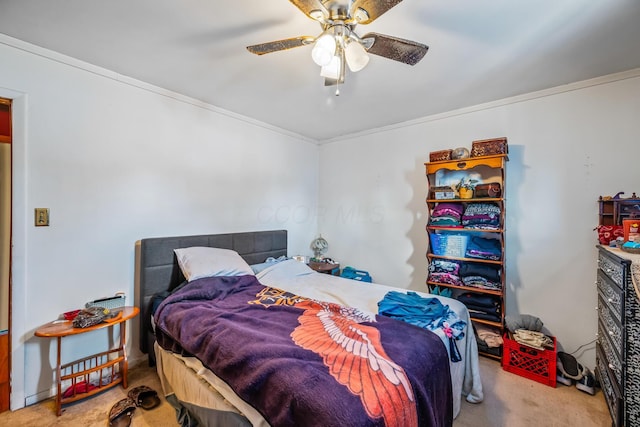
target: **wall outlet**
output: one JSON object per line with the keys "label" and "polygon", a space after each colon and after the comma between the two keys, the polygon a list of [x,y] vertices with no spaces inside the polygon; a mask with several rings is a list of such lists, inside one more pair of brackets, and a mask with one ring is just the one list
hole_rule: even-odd
{"label": "wall outlet", "polygon": [[47,208],[35,208],[35,226],[49,226],[49,209]]}

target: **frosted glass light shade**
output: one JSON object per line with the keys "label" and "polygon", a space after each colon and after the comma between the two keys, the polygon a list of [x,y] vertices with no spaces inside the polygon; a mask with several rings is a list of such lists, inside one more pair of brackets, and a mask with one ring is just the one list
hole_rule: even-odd
{"label": "frosted glass light shade", "polygon": [[369,55],[361,44],[355,41],[352,41],[344,48],[346,61],[351,71],[354,72],[360,71],[362,69],[368,64],[369,60]]}
{"label": "frosted glass light shade", "polygon": [[336,55],[332,57],[331,61],[326,65],[322,67],[320,75],[323,77],[330,79],[337,80],[340,78],[341,65],[341,61],[340,57]]}
{"label": "frosted glass light shade", "polygon": [[336,43],[335,39],[332,35],[328,34],[324,34],[319,38],[316,41],[312,50],[312,58],[315,63],[320,66],[324,66],[328,65],[331,61],[335,54],[336,48]]}

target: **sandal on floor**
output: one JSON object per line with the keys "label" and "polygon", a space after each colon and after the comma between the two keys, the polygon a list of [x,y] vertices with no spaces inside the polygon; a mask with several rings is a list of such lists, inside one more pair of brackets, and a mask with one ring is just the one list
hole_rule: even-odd
{"label": "sandal on floor", "polygon": [[126,398],[117,402],[111,409],[109,413],[109,427],[126,427],[130,426],[133,413],[136,408],[134,401],[130,398]]}
{"label": "sandal on floor", "polygon": [[129,398],[132,399],[136,406],[141,407],[146,410],[152,409],[160,405],[160,400],[156,391],[147,386],[143,385],[131,389],[128,393]]}

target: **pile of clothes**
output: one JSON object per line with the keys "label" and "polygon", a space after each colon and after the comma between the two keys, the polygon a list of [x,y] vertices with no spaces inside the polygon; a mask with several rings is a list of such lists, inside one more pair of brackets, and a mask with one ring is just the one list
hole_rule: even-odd
{"label": "pile of clothes", "polygon": [[498,290],[502,289],[501,278],[501,271],[500,266],[496,265],[482,264],[449,260],[433,259],[429,265],[429,271],[428,282],[447,284],[457,286],[465,286],[483,289]]}
{"label": "pile of clothes", "polygon": [[459,270],[459,274],[464,286],[473,287],[483,289],[498,290],[502,290],[501,275],[501,269],[499,265],[481,264],[468,262],[462,264]]}
{"label": "pile of clothes", "polygon": [[464,210],[462,203],[454,203],[444,202],[437,204],[431,213],[429,224],[430,226],[451,227],[462,227],[462,217]]}
{"label": "pile of clothes", "polygon": [[501,228],[501,209],[499,205],[494,203],[469,203],[466,207],[462,216],[461,221],[463,227],[468,228],[492,230],[497,230]]}
{"label": "pile of clothes", "polygon": [[496,296],[469,292],[466,292],[459,295],[457,299],[467,307],[470,317],[473,319],[485,320],[500,323],[502,322],[502,315],[500,298]]}
{"label": "pile of clothes", "polygon": [[487,260],[492,260],[499,261],[502,257],[502,248],[500,240],[496,239],[477,237],[479,236],[472,236],[468,242],[465,254],[466,257]]}
{"label": "pile of clothes", "polygon": [[478,323],[474,323],[474,331],[476,336],[476,340],[479,350],[485,353],[492,354],[496,356],[501,356],[501,348],[504,342],[503,338],[499,329],[497,328]]}
{"label": "pile of clothes", "polygon": [[460,278],[460,263],[456,261],[452,261],[440,259],[432,259],[429,264],[429,268],[428,281],[433,282],[458,286],[462,286],[463,284]]}

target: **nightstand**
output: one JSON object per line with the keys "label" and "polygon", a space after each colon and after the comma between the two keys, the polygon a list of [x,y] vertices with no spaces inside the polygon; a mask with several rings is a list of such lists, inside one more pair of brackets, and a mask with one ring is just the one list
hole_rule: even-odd
{"label": "nightstand", "polygon": [[307,264],[312,269],[320,273],[329,274],[336,276],[340,275],[340,263],[336,263],[314,262],[312,261]]}
{"label": "nightstand", "polygon": [[[128,363],[125,345],[126,341],[126,321],[138,315],[139,311],[137,307],[128,306],[122,308],[119,314],[114,318],[99,324],[85,328],[74,328],[72,322],[68,320],[57,320],[46,324],[37,329],[34,335],[40,337],[57,338],[57,355],[56,378],[57,389],[56,402],[56,414],[60,417],[62,410],[62,405],[73,402],[94,395],[118,384],[127,389],[127,377]],[[74,335],[83,334],[100,329],[114,326],[119,324],[120,338],[118,347],[102,352],[94,354],[88,357],[61,365],[61,352],[62,338]],[[65,396],[62,390],[62,381],[71,380],[71,393]],[[89,389],[90,375],[99,377],[98,382],[93,389]],[[86,392],[79,392],[75,389],[81,382],[85,382]]]}

